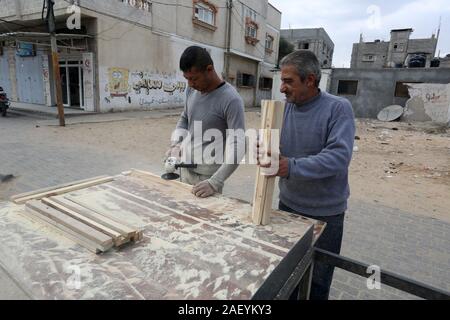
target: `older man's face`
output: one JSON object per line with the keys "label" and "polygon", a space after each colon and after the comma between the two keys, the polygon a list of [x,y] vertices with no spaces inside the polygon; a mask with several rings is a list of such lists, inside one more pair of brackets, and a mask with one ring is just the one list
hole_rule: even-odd
{"label": "older man's face", "polygon": [[303,82],[299,75],[295,66],[291,65],[286,65],[281,68],[281,79],[282,83],[280,89],[281,93],[285,94],[287,102],[291,103],[300,104],[305,102],[311,98],[311,92],[315,90],[314,81],[315,80],[308,76]]}

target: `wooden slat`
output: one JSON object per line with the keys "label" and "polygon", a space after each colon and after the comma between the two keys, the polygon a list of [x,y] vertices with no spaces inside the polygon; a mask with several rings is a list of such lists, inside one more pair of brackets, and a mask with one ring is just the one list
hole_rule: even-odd
{"label": "wooden slat", "polygon": [[84,247],[90,251],[97,254],[98,253],[107,251],[107,248],[103,247],[98,244],[93,242],[86,238],[81,236],[72,230],[61,224],[60,224],[44,215],[43,215],[28,207],[25,208],[26,211],[24,215],[37,223],[43,224],[57,232],[61,233],[65,237],[80,245]]}
{"label": "wooden slat", "polygon": [[118,222],[92,210],[72,201],[61,196],[49,198],[56,203],[81,215],[105,226],[119,233],[126,238],[132,238],[135,234],[135,230],[128,226]]}
{"label": "wooden slat", "polygon": [[36,200],[32,200],[26,203],[26,207],[31,209],[38,213],[47,217],[61,225],[63,225],[75,232],[81,236],[86,238],[93,242],[94,242],[106,249],[110,249],[113,245],[113,241],[111,237],[87,225],[55,209],[45,205],[40,201]]}
{"label": "wooden slat", "polygon": [[98,176],[98,177],[81,180],[75,181],[46,188],[44,188],[24,193],[23,193],[10,197],[10,200],[14,202],[19,199],[46,192],[52,191],[56,189],[59,189],[76,185],[105,178],[109,177],[105,175],[101,176]]}
{"label": "wooden slat", "polygon": [[40,201],[45,204],[59,211],[64,213],[77,220],[105,234],[112,237],[115,246],[119,246],[129,241],[129,238],[127,239],[118,232],[102,224],[80,214],[54,201],[53,199],[44,198]]}
{"label": "wooden slat", "polygon": [[[252,219],[254,224],[259,225],[266,225],[270,223],[270,215],[272,211],[272,207],[273,193],[275,185],[275,177],[269,177],[264,175],[264,170],[259,167],[258,166],[256,176],[255,191],[253,200]],[[261,128],[265,130],[261,141],[266,148],[271,145],[272,135],[272,130],[277,129],[281,130],[283,121],[285,103],[280,101],[264,100],[262,102],[262,123]],[[280,150],[265,150],[270,151],[278,152]]]}
{"label": "wooden slat", "polygon": [[67,187],[55,189],[32,195],[21,198],[16,199],[13,201],[17,204],[23,204],[30,200],[39,200],[45,197],[49,197],[62,194],[81,189],[86,188],[100,184],[106,183],[114,180],[114,177],[107,177],[98,179],[74,185]]}
{"label": "wooden slat", "polygon": [[[99,215],[110,219],[122,225],[127,226],[132,233],[132,238],[134,238],[135,234],[139,229],[139,223],[143,221],[135,214],[131,211],[125,211],[118,212],[114,210],[110,210],[102,205],[105,204],[109,204],[112,199],[97,198],[98,194],[101,198],[102,196],[109,197],[109,190],[102,190],[101,192],[95,193],[94,197],[89,198],[89,195],[68,195],[64,196],[64,198],[71,201]],[[133,218],[137,218],[140,222],[136,224]],[[129,214],[133,217],[127,215]]]}

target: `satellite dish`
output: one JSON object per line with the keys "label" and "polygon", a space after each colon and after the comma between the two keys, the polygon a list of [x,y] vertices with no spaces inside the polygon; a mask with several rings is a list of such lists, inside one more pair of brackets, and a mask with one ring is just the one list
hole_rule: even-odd
{"label": "satellite dish", "polygon": [[403,114],[405,110],[403,106],[397,105],[393,105],[385,108],[379,113],[377,118],[381,121],[388,122],[394,121],[400,118]]}

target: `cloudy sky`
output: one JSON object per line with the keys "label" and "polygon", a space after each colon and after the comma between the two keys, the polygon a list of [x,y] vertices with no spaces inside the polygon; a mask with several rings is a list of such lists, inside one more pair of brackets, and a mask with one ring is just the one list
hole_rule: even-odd
{"label": "cloudy sky", "polygon": [[352,44],[359,41],[359,35],[363,34],[364,41],[371,41],[378,39],[389,41],[391,29],[414,28],[413,38],[428,38],[438,30],[440,16],[442,20],[440,38],[436,55],[441,51],[441,57],[450,54],[450,0],[393,0],[387,1],[367,0],[270,0],[268,1],[282,12],[282,29],[294,28],[306,28],[323,27],[328,33],[335,44],[335,51],[333,61],[334,67],[349,67],[351,58]]}

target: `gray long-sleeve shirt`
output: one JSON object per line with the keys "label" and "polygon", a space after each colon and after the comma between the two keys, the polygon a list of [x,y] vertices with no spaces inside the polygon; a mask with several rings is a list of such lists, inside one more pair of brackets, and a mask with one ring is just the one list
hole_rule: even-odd
{"label": "gray long-sleeve shirt", "polygon": [[[198,164],[198,168],[191,171],[203,175],[212,176],[208,181],[217,190],[221,189],[226,181],[237,168],[239,163],[245,154],[245,121],[244,104],[242,99],[234,87],[227,83],[209,93],[205,94],[188,87],[185,108],[177,124],[175,137],[172,138],[172,143],[178,143],[178,139],[181,135],[184,139],[182,147],[187,162]],[[228,129],[241,130],[241,134],[238,139],[228,135]],[[188,141],[191,145],[187,146]]]}
{"label": "gray long-sleeve shirt", "polygon": [[280,149],[281,155],[289,158],[289,177],[280,179],[280,199],[284,204],[298,212],[314,216],[329,216],[341,214],[347,209],[347,202],[349,195],[348,168],[352,157],[355,133],[354,115],[350,102],[346,99],[334,96],[322,91],[318,96],[300,106],[288,103],[285,110]]}

